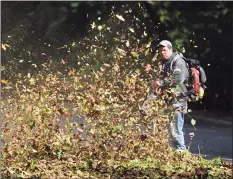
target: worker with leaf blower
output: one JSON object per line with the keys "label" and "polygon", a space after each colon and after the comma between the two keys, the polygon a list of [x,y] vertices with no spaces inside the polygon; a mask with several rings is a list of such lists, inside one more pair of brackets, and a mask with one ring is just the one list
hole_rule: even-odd
{"label": "worker with leaf blower", "polygon": [[[182,54],[177,52],[173,50],[171,42],[167,40],[162,40],[157,46],[161,59],[159,62],[159,78],[153,81],[153,87],[152,94],[148,96],[148,97],[141,107],[141,111],[147,115],[151,115],[146,108],[146,104],[150,101],[158,98],[158,96],[165,96],[165,100],[167,105],[173,112],[173,118],[169,118],[169,123],[168,127],[169,135],[169,146],[179,151],[185,151],[187,147],[188,149],[190,144],[186,147],[185,144],[183,132],[184,120],[184,116],[187,112],[188,104],[187,102],[195,102],[200,100],[203,98],[205,89],[207,88],[205,85],[206,80],[207,80],[205,72],[201,65],[199,60],[195,59],[185,58]],[[148,63],[145,68],[147,72],[153,69],[151,67]]]}
{"label": "worker with leaf blower", "polygon": [[168,105],[172,105],[174,119],[170,118],[168,126],[169,136],[169,146],[177,150],[181,151],[185,151],[186,149],[183,132],[184,120],[184,116],[187,111],[187,105],[188,97],[184,95],[188,91],[184,83],[188,80],[189,76],[189,72],[186,63],[183,59],[181,54],[177,54],[173,53],[172,43],[166,40],[162,40],[158,45],[159,54],[161,55],[161,77],[153,82],[154,88],[154,93],[159,96],[165,90],[171,91],[174,96],[171,100],[167,101]]}
{"label": "worker with leaf blower", "polygon": [[171,93],[167,101],[166,99],[167,104],[172,107],[174,114],[174,121],[171,117],[169,120],[169,124],[168,129],[170,137],[169,138],[169,144],[171,148],[175,147],[176,150],[181,151],[185,151],[186,149],[183,132],[184,120],[184,116],[187,112],[188,105],[187,101],[197,101],[203,98],[204,92],[206,88],[205,83],[207,79],[205,72],[201,65],[199,60],[186,58],[180,53],[178,53],[173,50],[171,42],[167,40],[162,40],[157,46],[161,57],[160,66],[161,67],[160,78],[154,81],[153,84],[154,91],[153,92],[156,96],[161,95],[165,91]]}

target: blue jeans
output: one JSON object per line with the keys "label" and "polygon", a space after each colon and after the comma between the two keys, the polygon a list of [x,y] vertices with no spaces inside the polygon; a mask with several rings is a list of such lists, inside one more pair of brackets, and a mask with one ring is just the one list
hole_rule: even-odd
{"label": "blue jeans", "polygon": [[185,144],[183,132],[184,120],[184,112],[180,111],[175,111],[174,118],[169,120],[168,128],[169,136],[169,146],[176,149],[180,150],[184,150],[186,149],[186,145]]}

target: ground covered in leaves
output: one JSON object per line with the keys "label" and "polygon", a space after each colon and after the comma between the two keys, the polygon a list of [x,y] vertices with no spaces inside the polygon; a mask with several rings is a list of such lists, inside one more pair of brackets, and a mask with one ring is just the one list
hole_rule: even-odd
{"label": "ground covered in leaves", "polygon": [[[146,28],[137,21],[143,17],[132,17],[130,11],[119,13],[113,12],[107,23],[103,24],[97,21],[92,23],[90,27],[89,36],[78,42],[73,42],[57,50],[63,50],[63,54],[69,54],[56,61],[49,58],[43,62],[33,61],[34,53],[25,51],[33,63],[29,62],[24,59],[20,61],[11,61],[1,69],[6,78],[2,78],[2,98],[1,102],[2,124],[2,156],[1,173],[3,178],[103,178],[232,178],[232,166],[224,163],[218,158],[211,161],[204,160],[189,153],[177,153],[168,148],[167,133],[166,127],[171,109],[165,105],[164,99],[171,98],[170,91],[147,105],[152,114],[146,116],[141,113],[140,108],[150,90],[150,80],[157,77],[157,68],[152,65],[154,71],[146,72],[145,67],[148,62],[156,62],[157,54],[151,55],[151,39],[147,35]],[[8,41],[2,44],[4,56],[14,58],[15,46]],[[139,5],[137,6],[138,16],[145,16],[143,8]],[[31,66],[26,73],[20,72],[21,66]],[[69,65],[75,62],[75,68]]]}

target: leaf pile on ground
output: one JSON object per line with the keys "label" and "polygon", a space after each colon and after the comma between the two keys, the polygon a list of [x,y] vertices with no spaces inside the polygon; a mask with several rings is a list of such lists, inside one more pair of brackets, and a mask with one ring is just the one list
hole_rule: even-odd
{"label": "leaf pile on ground", "polygon": [[[115,70],[112,67],[103,72],[89,73],[89,75],[81,75],[77,72],[63,81],[58,79],[58,75],[48,75],[45,77],[25,77],[25,83],[19,84],[13,99],[10,96],[2,101],[2,112],[3,116],[2,131],[3,148],[2,149],[2,169],[4,176],[16,176],[24,178],[34,176],[39,176],[43,178],[96,177],[106,177],[111,176],[117,178],[119,175],[123,177],[138,176],[148,176],[152,177],[161,176],[191,176],[196,175],[231,176],[231,170],[226,167],[224,167],[221,160],[213,163],[198,158],[189,154],[177,154],[169,150],[167,143],[167,134],[166,129],[167,117],[163,102],[153,101],[153,113],[149,116],[144,116],[140,113],[138,105],[145,98],[146,84],[139,78],[134,82],[135,89],[128,85],[127,81],[114,74]],[[107,75],[112,80],[104,80]]]}

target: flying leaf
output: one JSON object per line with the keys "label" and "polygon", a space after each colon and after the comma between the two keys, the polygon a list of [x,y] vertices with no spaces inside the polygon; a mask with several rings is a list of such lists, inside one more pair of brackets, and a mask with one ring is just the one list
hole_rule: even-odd
{"label": "flying leaf", "polygon": [[29,82],[30,82],[31,85],[35,85],[35,81],[36,82],[34,78],[30,78]]}
{"label": "flying leaf", "polygon": [[140,69],[136,69],[135,71],[136,73],[140,73]]}
{"label": "flying leaf", "polygon": [[134,143],[133,147],[136,147],[140,145],[140,142],[135,142],[137,143]]}
{"label": "flying leaf", "polygon": [[37,65],[35,64],[30,64],[34,67],[37,68]]}
{"label": "flying leaf", "polygon": [[8,80],[6,80],[2,79],[1,82],[2,83],[7,85],[8,84]]}
{"label": "flying leaf", "polygon": [[141,8],[141,4],[139,2],[138,4],[139,8]]}
{"label": "flying leaf", "polygon": [[110,67],[112,65],[105,63],[104,62],[103,66]]}
{"label": "flying leaf", "polygon": [[6,47],[3,43],[2,45],[2,49],[6,51]]}
{"label": "flying leaf", "polygon": [[151,40],[146,46],[146,48],[149,48],[151,45]]}
{"label": "flying leaf", "polygon": [[6,47],[11,47],[7,44],[2,44],[2,49],[5,50],[6,50]]}
{"label": "flying leaf", "polygon": [[135,32],[133,28],[129,28],[129,29],[133,34]]}
{"label": "flying leaf", "polygon": [[114,37],[115,42],[116,41],[118,41],[120,40],[116,37]]}
{"label": "flying leaf", "polygon": [[22,78],[22,74],[20,73],[19,72],[17,76],[19,77],[17,78]]}
{"label": "flying leaf", "polygon": [[190,137],[194,137],[196,135],[192,132],[190,133],[189,134]]}
{"label": "flying leaf", "polygon": [[148,56],[149,54],[149,50],[151,49],[147,49],[145,52],[145,56]]}
{"label": "flying leaf", "polygon": [[31,78],[31,74],[29,72],[27,75],[28,78]]}
{"label": "flying leaf", "polygon": [[121,15],[116,15],[117,18],[122,21],[126,21],[125,20]]}
{"label": "flying leaf", "polygon": [[122,55],[126,55],[126,53],[123,49],[117,48],[118,52]]}
{"label": "flying leaf", "polygon": [[194,126],[196,124],[196,120],[192,119],[191,120],[191,124]]}
{"label": "flying leaf", "polygon": [[98,30],[102,30],[103,27],[99,25],[98,28]]}
{"label": "flying leaf", "polygon": [[91,27],[93,30],[96,26],[94,21],[91,25]]}
{"label": "flying leaf", "polygon": [[135,52],[131,52],[132,56],[138,58],[139,58],[139,55]]}
{"label": "flying leaf", "polygon": [[130,46],[129,41],[127,39],[126,46],[129,47]]}

